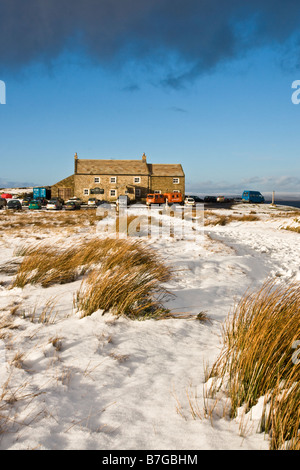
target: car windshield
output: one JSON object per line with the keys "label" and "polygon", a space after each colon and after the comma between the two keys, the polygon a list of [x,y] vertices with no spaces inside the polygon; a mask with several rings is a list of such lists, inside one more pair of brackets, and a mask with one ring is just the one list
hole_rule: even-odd
{"label": "car windshield", "polygon": [[50,199],[49,204],[55,204],[58,202],[55,200],[51,200]]}

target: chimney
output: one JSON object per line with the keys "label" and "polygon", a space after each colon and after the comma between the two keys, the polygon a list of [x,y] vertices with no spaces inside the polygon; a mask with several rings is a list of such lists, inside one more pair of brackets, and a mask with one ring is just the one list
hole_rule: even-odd
{"label": "chimney", "polygon": [[78,158],[77,151],[74,156],[74,172],[76,175],[77,171],[77,166]]}
{"label": "chimney", "polygon": [[146,163],[147,162],[145,153],[143,153],[142,158],[142,162]]}

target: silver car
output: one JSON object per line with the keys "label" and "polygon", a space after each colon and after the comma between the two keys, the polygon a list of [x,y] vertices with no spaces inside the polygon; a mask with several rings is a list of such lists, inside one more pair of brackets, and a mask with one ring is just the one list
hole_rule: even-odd
{"label": "silver car", "polygon": [[62,203],[58,200],[54,199],[55,200],[51,200],[47,203],[46,208],[48,210],[61,210],[63,206],[62,207]]}

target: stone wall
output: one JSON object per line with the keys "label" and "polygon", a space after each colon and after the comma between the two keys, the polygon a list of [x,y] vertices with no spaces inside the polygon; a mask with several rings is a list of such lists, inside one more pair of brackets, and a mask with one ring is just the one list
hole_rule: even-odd
{"label": "stone wall", "polygon": [[74,196],[74,175],[72,175],[51,186],[51,197],[61,197],[65,200],[69,198]]}
{"label": "stone wall", "polygon": [[[152,192],[157,191],[161,191],[161,193],[173,192],[174,190],[179,191],[184,195],[185,193],[185,178],[181,176],[182,177],[160,176],[152,176],[151,179],[151,190]],[[173,183],[173,178],[178,178],[179,182],[178,184]]]}
{"label": "stone wall", "polygon": [[[100,200],[115,201],[118,196],[127,194],[131,200],[146,198],[149,189],[148,185],[149,177],[142,175],[137,176],[140,182],[134,182],[135,175],[82,175],[78,174],[74,175],[75,179],[74,191],[75,195],[85,201],[86,201],[91,197],[95,197]],[[96,188],[99,188],[105,192],[101,194],[91,194],[91,190]],[[110,180],[111,177],[115,177],[116,181],[115,183]],[[95,178],[100,178],[100,182],[95,182]],[[115,190],[115,194],[113,196],[110,190]]]}
{"label": "stone wall", "polygon": [[[100,200],[115,201],[118,196],[127,194],[131,200],[144,200],[149,192],[160,191],[163,193],[176,191],[180,191],[185,196],[185,177],[161,176],[137,175],[139,182],[134,181],[135,175],[116,175],[74,174],[57,183],[51,187],[52,197],[56,197],[60,196],[64,199],[74,196],[78,197],[86,203],[90,197],[95,197]],[[92,194],[90,191],[96,188],[101,190],[102,194]],[[174,183],[174,178],[178,178],[179,184]],[[115,183],[110,180],[111,177],[116,177]],[[100,178],[100,182],[95,182],[95,178]],[[110,191],[115,190],[114,196]]]}

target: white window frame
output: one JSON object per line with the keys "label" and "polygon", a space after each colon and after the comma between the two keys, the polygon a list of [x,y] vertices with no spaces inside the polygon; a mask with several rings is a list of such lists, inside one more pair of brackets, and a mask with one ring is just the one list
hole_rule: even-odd
{"label": "white window frame", "polygon": [[173,178],[173,184],[179,184],[180,183],[180,179],[176,177],[177,178]]}
{"label": "white window frame", "polygon": [[100,177],[94,177],[94,183],[100,183]]}
{"label": "white window frame", "polygon": [[[115,189],[110,189],[110,197],[117,197],[117,190]],[[114,194],[111,193],[114,192]]]}
{"label": "white window frame", "polygon": [[83,190],[83,195],[85,195],[85,196],[90,194],[90,189],[86,188],[84,189]]}
{"label": "white window frame", "polygon": [[110,176],[110,183],[113,184],[117,183],[117,177],[116,176],[112,176],[111,178]]}
{"label": "white window frame", "polygon": [[133,179],[133,183],[136,184],[140,184],[141,182],[141,177],[134,177]]}

